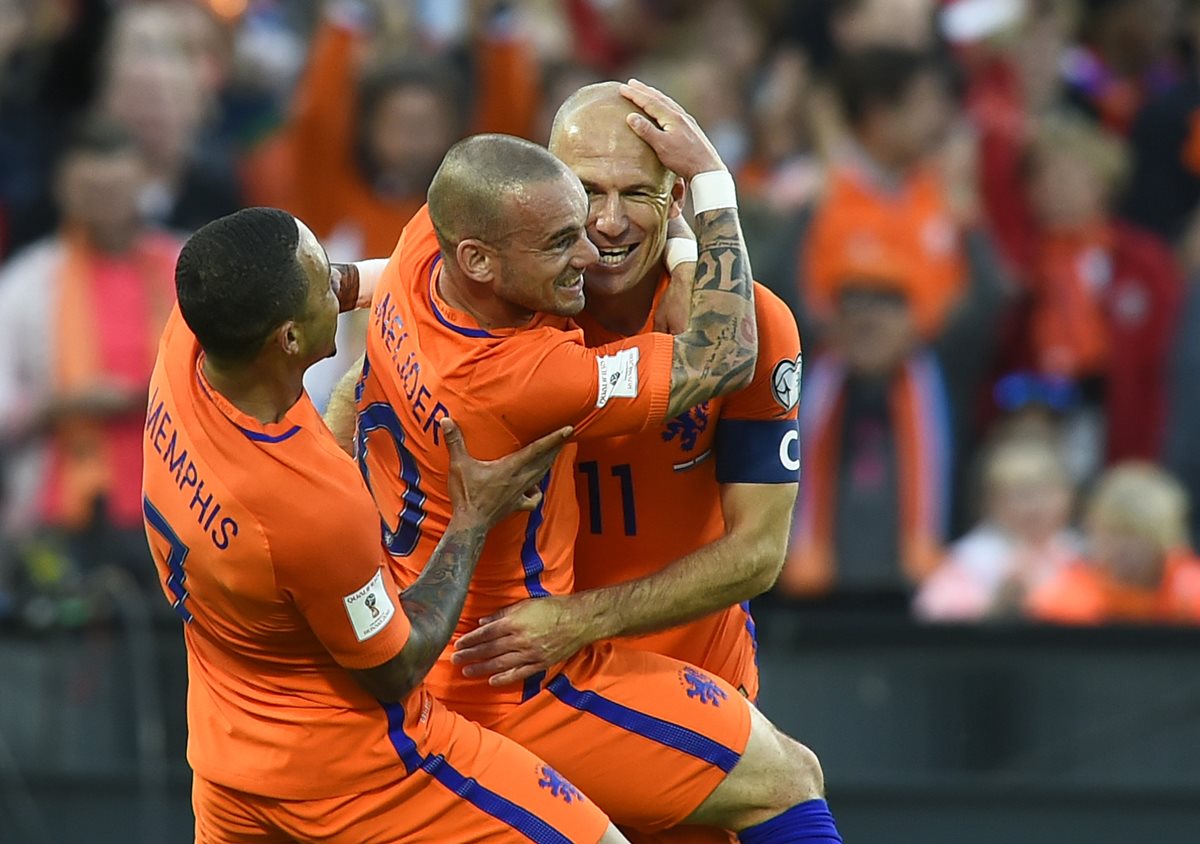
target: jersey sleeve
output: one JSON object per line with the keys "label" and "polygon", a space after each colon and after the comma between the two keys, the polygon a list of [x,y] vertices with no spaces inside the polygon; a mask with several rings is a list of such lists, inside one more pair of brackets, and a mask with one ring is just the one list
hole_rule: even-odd
{"label": "jersey sleeve", "polygon": [[784,302],[762,285],[756,284],[755,297],[759,330],[759,350],[754,377],[750,384],[729,396],[722,406],[716,434],[716,473],[719,483],[795,483],[799,481],[800,465],[798,421],[802,360],[799,334],[794,317]]}
{"label": "jersey sleeve", "polygon": [[271,534],[271,551],[277,587],[287,596],[334,659],[348,670],[376,667],[395,656],[407,642],[411,628],[399,602],[399,591],[384,560],[377,515],[368,497],[365,508],[361,498],[340,494],[338,485],[330,483],[329,487],[288,495],[292,507],[300,500],[312,503],[296,508],[291,517],[294,529],[285,535]]}
{"label": "jersey sleeve", "polygon": [[503,422],[523,443],[563,426],[573,425],[576,438],[593,438],[635,433],[664,420],[670,397],[673,339],[667,334],[647,334],[595,348],[586,347],[579,332],[560,332],[554,343],[546,343],[544,335],[527,344],[530,357],[506,360],[508,400],[504,402]]}

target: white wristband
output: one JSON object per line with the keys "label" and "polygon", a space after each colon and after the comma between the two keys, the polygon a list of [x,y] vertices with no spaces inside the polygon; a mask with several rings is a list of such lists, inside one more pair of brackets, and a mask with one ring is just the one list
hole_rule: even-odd
{"label": "white wristband", "polygon": [[698,214],[715,209],[728,208],[737,208],[736,193],[733,177],[727,170],[709,171],[698,174],[691,179],[690,186],[694,213]]}
{"label": "white wristband", "polygon": [[685,237],[671,237],[666,241],[665,250],[665,260],[668,270],[673,273],[677,266],[683,263],[694,262],[698,261],[698,247],[696,241]]}

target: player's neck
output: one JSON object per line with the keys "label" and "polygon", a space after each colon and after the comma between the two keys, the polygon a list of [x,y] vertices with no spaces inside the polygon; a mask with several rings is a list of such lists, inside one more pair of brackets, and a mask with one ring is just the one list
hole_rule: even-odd
{"label": "player's neck", "polygon": [[639,333],[648,320],[653,306],[661,271],[656,268],[652,272],[647,274],[639,283],[629,289],[617,294],[604,296],[596,295],[588,295],[585,307],[586,313],[607,331],[623,336],[633,336]]}
{"label": "player's neck", "polygon": [[261,360],[235,367],[219,364],[207,356],[202,364],[204,375],[211,386],[240,411],[264,424],[279,422],[299,399],[303,390],[303,374],[280,369],[276,362]]}
{"label": "player's neck", "polygon": [[436,280],[437,292],[448,305],[471,316],[484,330],[519,327],[528,323],[534,316],[533,312],[517,307],[495,296],[490,285],[475,284],[463,279],[447,267],[443,260]]}

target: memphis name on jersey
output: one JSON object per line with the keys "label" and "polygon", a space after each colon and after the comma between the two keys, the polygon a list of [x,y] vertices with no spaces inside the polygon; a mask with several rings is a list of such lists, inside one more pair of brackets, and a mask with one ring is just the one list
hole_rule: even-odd
{"label": "memphis name on jersey", "polygon": [[218,550],[225,551],[239,532],[238,522],[228,515],[219,517],[224,509],[220,501],[214,501],[214,493],[205,494],[205,480],[201,477],[197,466],[189,457],[189,444],[175,427],[169,412],[164,407],[164,402],[158,399],[159,392],[157,387],[150,400],[150,408],[145,427],[145,437],[173,475],[177,486],[185,501],[191,493],[188,510],[196,516],[197,522],[208,534],[213,545]]}

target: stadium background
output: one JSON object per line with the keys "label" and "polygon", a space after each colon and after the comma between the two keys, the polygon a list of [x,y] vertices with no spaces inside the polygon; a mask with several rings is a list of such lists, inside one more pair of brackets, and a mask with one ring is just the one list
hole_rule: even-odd
{"label": "stadium background", "polygon": [[[149,259],[207,220],[246,204],[280,204],[310,222],[336,259],[387,253],[447,145],[467,131],[505,131],[542,141],[557,103],[582,83],[634,74],[669,91],[699,119],[736,175],[756,275],[794,306],[805,337],[806,495],[838,507],[824,534],[806,514],[778,589],[756,602],[765,712],[823,757],[832,805],[848,842],[1200,841],[1200,677],[1195,670],[1200,602],[1187,580],[1164,580],[1162,560],[1187,575],[1196,516],[1184,523],[1183,496],[1200,492],[1200,441],[1196,437],[1200,246],[1200,4],[1175,0],[580,0],[309,2],[298,0],[0,0],[0,696],[0,841],[175,841],[189,838],[183,656],[177,621],[164,605],[127,505],[140,473],[119,450],[137,439],[148,361],[136,351],[111,355],[109,335],[151,338],[162,266]],[[55,450],[79,445],[80,431],[97,434],[109,461],[80,502]],[[912,403],[942,420],[922,427],[878,396],[917,360],[933,363],[936,390],[912,378]],[[1072,588],[1035,594],[1071,566],[1103,574],[1108,604],[1082,617]],[[53,294],[78,283],[86,260],[117,306],[67,314]],[[970,577],[980,546],[954,543],[984,521],[1008,538],[983,556],[998,569],[986,588]],[[1105,471],[1134,459],[1159,465],[1176,479],[1135,468],[1130,497],[1099,500]],[[814,411],[836,393],[858,424],[843,438]],[[46,363],[51,356],[84,361],[69,374]],[[911,454],[945,472],[905,472]],[[940,516],[923,521],[910,515],[918,498]],[[319,400],[335,364],[309,384]],[[1103,551],[1114,531],[1136,547]]]}

